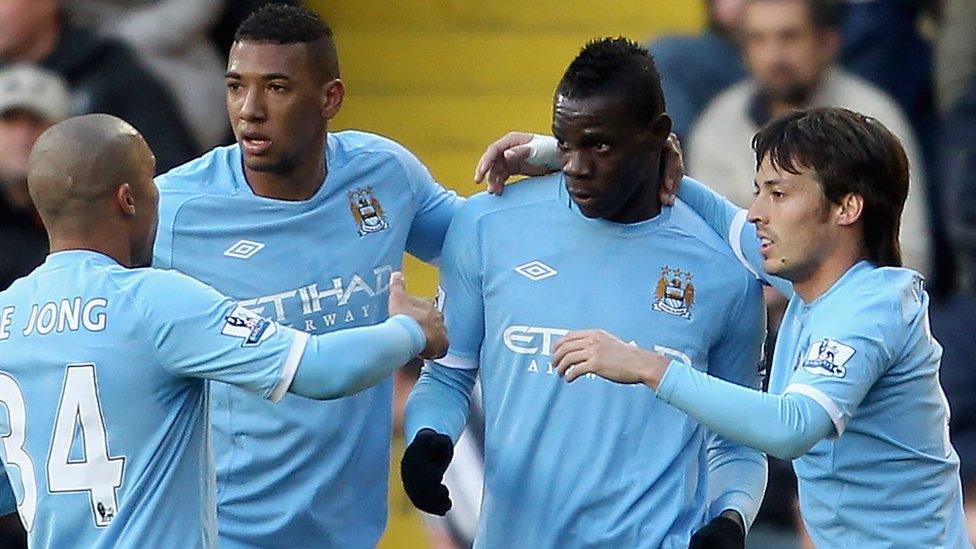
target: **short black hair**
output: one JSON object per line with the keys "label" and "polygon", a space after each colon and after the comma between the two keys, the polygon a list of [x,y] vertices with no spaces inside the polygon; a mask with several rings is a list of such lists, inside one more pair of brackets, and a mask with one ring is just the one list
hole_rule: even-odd
{"label": "short black hair", "polygon": [[556,94],[576,99],[582,99],[601,94],[623,96],[640,123],[649,123],[666,109],[660,75],[649,51],[633,41],[623,37],[612,38],[608,37],[588,42],[566,70],[556,90]]}
{"label": "short black hair", "polygon": [[803,169],[812,169],[821,185],[826,200],[837,204],[849,193],[860,195],[864,201],[862,219],[866,252],[870,261],[879,266],[902,266],[902,258],[899,240],[900,222],[909,187],[909,161],[900,141],[885,126],[875,119],[846,109],[836,108],[815,108],[795,111],[770,122],[755,135],[752,142],[756,155],[757,171],[766,157],[779,169],[796,175]]}
{"label": "short black hair", "polygon": [[[263,6],[248,16],[238,28],[233,41],[240,42],[244,41],[282,45],[291,44],[305,44],[309,46],[309,54],[320,66],[327,78],[339,78],[338,56],[332,30],[326,22],[312,10],[298,5],[276,3]],[[320,47],[313,46],[321,43]]]}
{"label": "short black hair", "polygon": [[[822,30],[835,30],[839,28],[841,24],[841,12],[838,4],[838,0],[802,0],[807,6],[810,17],[810,21],[815,28]],[[761,1],[772,1],[770,0],[748,0],[748,3],[753,3]]]}

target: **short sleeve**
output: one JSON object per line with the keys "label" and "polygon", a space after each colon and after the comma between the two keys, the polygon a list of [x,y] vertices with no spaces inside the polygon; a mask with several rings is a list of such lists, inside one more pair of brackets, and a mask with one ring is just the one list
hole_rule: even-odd
{"label": "short sleeve", "polygon": [[145,269],[131,296],[143,318],[147,333],[163,368],[176,376],[212,379],[241,387],[276,402],[287,392],[304,351],[308,335],[263,318],[230,300],[209,286],[176,272]]}
{"label": "short sleeve", "polygon": [[443,366],[464,369],[476,369],[484,334],[483,269],[477,222],[480,217],[474,203],[469,202],[457,215],[446,236],[440,270],[440,283],[437,294],[438,301],[443,311],[450,340],[448,355],[436,361]]}
{"label": "short sleeve", "polygon": [[784,393],[795,393],[804,395],[812,399],[829,414],[838,436],[842,435],[848,423],[870,389],[884,373],[893,358],[886,335],[892,322],[900,320],[900,312],[887,306],[883,300],[852,310],[846,319],[834,319],[812,329],[809,343],[799,351],[796,368]]}
{"label": "short sleeve", "polygon": [[408,253],[428,263],[437,262],[440,257],[446,233],[455,214],[465,201],[454,192],[447,190],[434,180],[428,169],[415,156],[404,149],[397,155],[413,193],[416,209],[407,240],[406,249]]}

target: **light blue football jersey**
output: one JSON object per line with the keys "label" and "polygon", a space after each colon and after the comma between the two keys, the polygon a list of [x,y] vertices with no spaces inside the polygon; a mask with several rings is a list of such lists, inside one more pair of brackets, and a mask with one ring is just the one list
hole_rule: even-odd
{"label": "light blue football jersey", "polygon": [[837,435],[820,441],[807,453],[793,461],[798,480],[801,515],[817,547],[970,547],[965,530],[958,458],[950,442],[948,429],[949,409],[938,379],[942,348],[931,334],[928,316],[929,299],[920,274],[908,269],[875,266],[865,260],[853,266],[825,293],[808,304],[795,294],[788,282],[764,274],[755,225],[745,223],[746,213],[700,184],[686,178],[678,195],[689,202],[728,242],[748,267],[791,297],[776,342],[769,382],[770,394],[798,393],[814,400],[831,417]]}
{"label": "light blue football jersey", "polygon": [[51,254],[44,264],[0,294],[0,438],[4,465],[32,548],[216,547],[214,468],[208,442],[206,378],[231,383],[266,401],[280,399],[288,388],[309,336],[256,317],[205,285],[179,273],[150,269],[126,269],[107,256],[87,251],[67,251]]}
{"label": "light blue football jersey", "polygon": [[[438,258],[448,225],[462,200],[435,183],[426,169],[413,155],[392,141],[363,132],[329,133],[325,155],[327,178],[316,194],[306,201],[285,201],[256,196],[245,180],[239,146],[221,147],[156,179],[160,190],[160,224],[153,266],[176,269],[206,283],[240,301],[243,306],[286,325],[315,334],[381,322],[386,318],[389,274],[401,267],[404,250],[428,262]],[[340,400],[320,402],[289,394],[276,406],[235,387],[213,382],[211,416],[217,471],[218,522],[222,547],[374,547],[386,524],[391,426],[392,381]]]}
{"label": "light blue football jersey", "polygon": [[[765,317],[759,285],[703,221],[682,204],[664,208],[656,218],[630,225],[586,218],[570,203],[561,173],[509,186],[501,198],[479,195],[469,200],[451,226],[441,265],[441,293],[451,342],[449,354],[437,363],[452,368],[479,369],[485,416],[485,486],[476,547],[687,547],[692,532],[725,508],[735,508],[751,523],[763,495],[766,462],[761,454],[713,437],[683,413],[663,404],[643,385],[621,385],[591,375],[568,385],[551,366],[552,345],[570,330],[600,328],[642,348],[655,349],[734,382],[755,387]],[[407,421],[410,433],[441,422],[437,409],[419,410],[411,404]]]}

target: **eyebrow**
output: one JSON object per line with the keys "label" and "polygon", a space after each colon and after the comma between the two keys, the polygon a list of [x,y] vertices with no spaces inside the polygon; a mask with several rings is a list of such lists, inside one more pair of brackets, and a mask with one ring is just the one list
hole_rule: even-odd
{"label": "eyebrow", "polygon": [[[262,74],[261,79],[266,81],[282,79],[285,80],[291,80],[291,77],[289,75],[282,73],[270,73],[266,74]],[[240,79],[242,74],[233,71],[229,71],[225,73],[225,78],[229,78]]]}

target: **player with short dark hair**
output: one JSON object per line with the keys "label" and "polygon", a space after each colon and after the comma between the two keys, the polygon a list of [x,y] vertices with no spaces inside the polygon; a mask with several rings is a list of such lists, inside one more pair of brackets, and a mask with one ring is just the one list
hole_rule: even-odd
{"label": "player with short dark hair", "polygon": [[652,60],[644,49],[623,37],[589,42],[568,68],[553,97],[553,130],[559,140],[562,173],[518,183],[499,198],[475,196],[460,210],[445,240],[440,292],[452,341],[448,356],[426,366],[407,404],[405,428],[408,445],[400,469],[407,494],[421,510],[444,515],[452,504],[441,480],[464,424],[475,378],[480,375],[485,417],[485,489],[475,547],[743,547],[744,534],[759,507],[765,485],[765,459],[761,454],[716,438],[683,413],[662,404],[650,394],[594,377],[569,387],[559,381],[551,362],[552,344],[570,330],[595,323],[620,332],[638,345],[653,346],[649,337],[667,336],[654,342],[661,350],[735,383],[756,386],[764,316],[759,285],[700,218],[684,205],[662,206],[657,196],[662,184],[662,153],[671,127]]}
{"label": "player with short dark hair", "polygon": [[755,136],[757,197],[748,211],[739,209],[694,180],[685,179],[678,195],[720,232],[744,264],[791,298],[775,345],[768,394],[733,385],[656,352],[637,349],[603,331],[574,331],[558,343],[553,363],[569,381],[591,373],[624,383],[647,384],[662,401],[684,411],[718,434],[783,459],[792,459],[798,477],[801,513],[813,542],[820,547],[968,547],[963,511],[958,458],[948,436],[949,408],[938,379],[942,348],[930,333],[927,296],[921,275],[901,266],[897,233],[908,190],[908,160],[897,138],[876,120],[844,109],[818,108],[793,113],[768,124]]}
{"label": "player with short dark hair", "polygon": [[[229,55],[226,75],[228,112],[237,143],[214,150],[159,177],[161,219],[153,265],[182,271],[240,300],[241,306],[313,335],[383,322],[391,272],[401,269],[404,251],[430,263],[438,259],[446,230],[462,200],[436,183],[421,162],[402,146],[386,138],[360,131],[329,132],[329,124],[341,108],[345,92],[330,30],[314,12],[298,6],[270,5],[254,13],[242,24]],[[217,472],[218,523],[221,547],[372,547],[378,542],[386,523],[392,409],[392,382],[386,381],[350,397],[324,403],[287,395],[277,407],[223,382],[211,384],[211,420]]]}
{"label": "player with short dark hair", "polygon": [[272,403],[289,392],[313,399],[336,399],[376,384],[416,355],[442,356],[447,346],[442,317],[428,301],[406,295],[400,273],[394,274],[388,303],[390,318],[380,324],[315,336],[278,324],[251,312],[211,288],[178,272],[141,268],[150,262],[157,225],[157,191],[151,179],[156,162],[144,140],[132,126],[109,115],[88,115],[57,124],[40,136],[30,156],[29,189],[48,232],[52,251],[44,264],[0,294],[0,403],[5,410],[0,422],[3,464],[1,513],[18,510],[32,547],[217,547],[213,472],[207,425],[208,380],[228,383]]}

